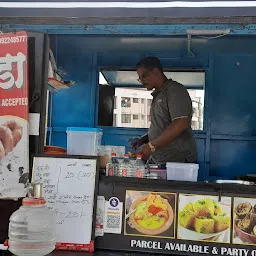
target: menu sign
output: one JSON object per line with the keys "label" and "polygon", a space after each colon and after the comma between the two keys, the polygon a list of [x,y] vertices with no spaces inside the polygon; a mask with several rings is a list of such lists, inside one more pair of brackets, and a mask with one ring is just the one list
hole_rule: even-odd
{"label": "menu sign", "polygon": [[24,197],[26,194],[26,188],[28,181],[29,165],[28,142],[29,144],[28,121],[28,53],[27,34],[24,32],[18,32],[16,33],[0,34],[0,178],[1,182],[0,191],[0,198]]}
{"label": "menu sign", "polygon": [[[179,194],[177,197],[175,193],[157,192],[135,191],[128,190],[126,193],[126,216],[124,226],[124,236],[133,236],[129,241],[125,241],[130,249],[139,251],[144,250],[165,253],[181,253],[213,255],[242,256],[256,256],[256,250],[247,246],[250,245],[255,245],[256,229],[256,199],[248,198],[234,198],[234,202],[232,205],[232,197],[219,197],[210,195],[188,194]],[[237,246],[234,244],[247,245],[246,247]],[[234,218],[234,222],[232,222],[232,211]],[[176,208],[176,200],[177,202],[177,211]]]}
{"label": "menu sign", "polygon": [[98,237],[96,241],[97,248],[103,248],[107,243],[109,248],[116,250],[135,251],[166,254],[185,255],[212,255],[235,256],[256,256],[256,198],[225,194],[225,196],[219,196],[209,193],[196,194],[182,193],[174,193],[170,192],[166,189],[154,191],[150,190],[125,190],[121,186],[116,190],[125,197],[125,210],[123,226],[123,233],[120,235]]}

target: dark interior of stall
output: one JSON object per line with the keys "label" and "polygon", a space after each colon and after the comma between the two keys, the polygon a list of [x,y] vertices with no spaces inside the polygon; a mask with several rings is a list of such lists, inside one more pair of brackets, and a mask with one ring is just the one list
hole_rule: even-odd
{"label": "dark interior of stall", "polygon": [[[253,92],[255,87],[254,73],[255,53],[255,36],[234,36],[228,35],[218,38],[210,36],[200,37],[195,36],[191,41],[191,54],[188,50],[187,37],[174,36],[156,37],[121,36],[117,35],[105,36],[65,35],[52,35],[51,40],[51,48],[55,55],[58,65],[64,68],[68,73],[67,79],[72,79],[76,81],[76,85],[67,90],[60,91],[53,95],[49,132],[51,140],[47,143],[58,146],[66,147],[66,127],[99,127],[103,129],[102,145],[126,145],[126,151],[129,151],[129,139],[144,134],[146,129],[140,128],[114,127],[109,124],[113,118],[114,99],[110,105],[105,101],[113,96],[113,86],[99,85],[99,72],[105,69],[133,69],[138,61],[145,56],[158,56],[166,70],[193,71],[202,69],[205,73],[205,84],[198,88],[203,91],[204,96],[203,115],[203,127],[199,130],[194,130],[198,148],[199,174],[199,180],[218,179],[228,179],[255,173],[254,161],[255,157],[255,131],[256,126],[254,96]],[[130,81],[121,81],[118,76],[118,72],[113,72],[108,77],[111,84],[117,87],[130,87],[139,85],[128,84]],[[101,116],[104,108],[105,118]],[[66,104],[71,100],[73,104]]]}

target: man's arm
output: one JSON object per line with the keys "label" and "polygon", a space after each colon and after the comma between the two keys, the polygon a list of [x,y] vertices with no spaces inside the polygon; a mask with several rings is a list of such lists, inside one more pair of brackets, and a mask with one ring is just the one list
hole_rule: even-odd
{"label": "man's arm", "polygon": [[186,117],[181,117],[183,118],[178,118],[172,121],[171,125],[158,137],[150,142],[152,143],[152,145],[157,149],[166,146],[172,141],[176,138],[180,136],[188,127],[188,118]]}

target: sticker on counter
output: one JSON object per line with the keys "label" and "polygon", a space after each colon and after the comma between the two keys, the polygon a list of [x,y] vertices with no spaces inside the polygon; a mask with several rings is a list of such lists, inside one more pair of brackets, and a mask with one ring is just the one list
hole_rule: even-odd
{"label": "sticker on counter", "polygon": [[29,135],[37,136],[39,135],[40,119],[40,114],[38,113],[29,113]]}
{"label": "sticker on counter", "polygon": [[116,197],[113,197],[108,200],[110,201],[105,202],[105,208],[104,227],[104,233],[110,233],[117,234],[121,234],[122,226],[122,219],[123,207],[123,203],[119,201],[120,200]]}
{"label": "sticker on counter", "polygon": [[233,211],[234,222],[233,225],[233,244],[237,244],[256,245],[256,198],[234,198]]}
{"label": "sticker on counter", "polygon": [[102,236],[104,235],[104,221],[105,203],[105,197],[103,196],[98,196],[97,199],[97,205],[96,218],[95,233],[95,237]]}
{"label": "sticker on counter", "polygon": [[175,236],[175,229],[176,197],[175,193],[156,192],[138,191],[126,191],[126,207],[124,229],[124,235],[140,236],[149,237],[174,238]]}
{"label": "sticker on counter", "polygon": [[198,241],[212,242],[225,243],[230,243],[231,210],[231,197],[221,197],[221,202],[217,196],[195,195],[191,195],[179,194],[178,219],[178,239]]}

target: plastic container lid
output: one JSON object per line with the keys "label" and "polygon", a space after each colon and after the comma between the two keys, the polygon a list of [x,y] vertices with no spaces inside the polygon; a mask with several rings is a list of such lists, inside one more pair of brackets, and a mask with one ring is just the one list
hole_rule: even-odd
{"label": "plastic container lid", "polygon": [[102,129],[98,128],[81,127],[67,127],[66,133],[67,132],[76,132],[74,131],[79,132],[102,132]]}
{"label": "plastic container lid", "polygon": [[129,154],[124,154],[124,157],[129,158]]}
{"label": "plastic container lid", "polygon": [[141,154],[137,154],[137,159],[141,159],[142,157],[142,155]]}
{"label": "plastic container lid", "polygon": [[112,152],[111,155],[112,156],[116,157],[116,153],[114,152]]}
{"label": "plastic container lid", "polygon": [[181,163],[171,162],[167,162],[166,165],[166,167],[175,167],[182,168],[182,167],[189,168],[187,167],[195,168],[199,168],[199,165],[198,164],[190,163]]}
{"label": "plastic container lid", "polygon": [[41,205],[46,204],[46,202],[44,198],[25,198],[22,200],[22,204],[25,205]]}

